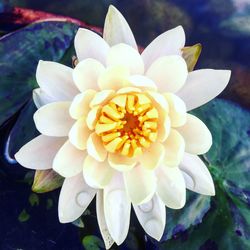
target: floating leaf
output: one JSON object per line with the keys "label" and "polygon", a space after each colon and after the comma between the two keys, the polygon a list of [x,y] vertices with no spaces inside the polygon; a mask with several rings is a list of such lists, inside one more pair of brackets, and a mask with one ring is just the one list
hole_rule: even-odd
{"label": "floating leaf", "polygon": [[0,93],[0,114],[0,125],[18,111],[31,97],[31,92],[37,85],[35,78],[36,67],[39,60],[43,60],[60,61],[71,44],[79,25],[63,21],[50,21],[46,22],[33,23],[24,28],[1,38],[0,41],[0,72],[1,76]]}
{"label": "floating leaf", "polygon": [[64,179],[54,171],[52,169],[50,170],[37,170],[35,174],[33,186],[32,184],[32,191],[36,192],[37,193],[43,193],[51,191],[61,187]]}
{"label": "floating leaf", "polygon": [[188,70],[189,72],[194,70],[194,68],[198,60],[201,53],[202,48],[201,44],[197,43],[199,44],[192,45],[194,46],[189,46],[185,47],[182,49],[183,53],[182,55],[186,62],[188,67]]}
{"label": "floating leaf", "polygon": [[250,113],[246,110],[244,110],[232,103],[220,100],[215,100],[192,112],[206,123],[212,134],[213,138],[213,143],[212,147],[205,157],[214,180],[216,189],[216,196],[211,198],[211,207],[199,225],[190,228],[175,239],[172,239],[161,245],[161,249],[173,249],[177,250],[186,249],[214,249],[241,250],[250,249],[250,212],[249,208],[250,204],[250,144],[249,135]]}
{"label": "floating leaf", "polygon": [[29,202],[31,206],[38,206],[39,204],[39,198],[37,194],[33,193],[31,193],[31,195],[29,197]]}
{"label": "floating leaf", "polygon": [[98,250],[104,248],[104,245],[102,240],[96,236],[92,235],[88,235],[84,237],[82,241],[82,245],[84,246],[86,250]]}
{"label": "floating leaf", "polygon": [[18,220],[21,222],[25,222],[29,220],[30,218],[30,216],[24,208],[19,215],[18,218]]}
{"label": "floating leaf", "polygon": [[200,195],[198,194],[187,190],[187,200],[184,208],[183,208],[179,210],[167,209],[167,212],[166,217],[168,218],[164,234],[162,240],[167,240],[173,237],[189,228],[191,226],[197,225],[197,224],[201,223],[204,216],[206,214],[210,207],[210,197],[208,196]]}

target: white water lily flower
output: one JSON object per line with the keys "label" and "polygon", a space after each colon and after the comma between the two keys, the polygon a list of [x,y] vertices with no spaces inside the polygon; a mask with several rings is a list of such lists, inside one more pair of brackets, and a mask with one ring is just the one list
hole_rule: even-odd
{"label": "white water lily flower", "polygon": [[33,91],[33,97],[38,109],[34,115],[35,124],[41,135],[22,147],[15,157],[20,164],[27,168],[43,170],[52,168],[65,178],[60,194],[59,205],[59,218],[62,223],[72,222],[81,216],[96,194],[96,199],[98,223],[107,248],[115,242],[119,245],[125,240],[129,228],[131,204],[144,230],[155,239],[160,240],[165,226],[165,206],[177,210],[184,206],[186,198],[186,188],[205,195],[215,195],[214,184],[207,168],[197,155],[207,153],[212,143],[211,133],[201,120],[187,112],[208,102],[220,93],[226,86],[230,77],[230,71],[205,69],[188,72],[186,63],[182,56],[182,49],[186,43],[183,28],[179,26],[160,35],[140,54],[133,35],[126,21],[119,11],[111,6],[106,17],[103,38],[89,30],[79,28],[75,38],[75,48],[79,62],[74,69],[65,66],[55,62],[40,61],[37,68],[36,77],[40,88]]}

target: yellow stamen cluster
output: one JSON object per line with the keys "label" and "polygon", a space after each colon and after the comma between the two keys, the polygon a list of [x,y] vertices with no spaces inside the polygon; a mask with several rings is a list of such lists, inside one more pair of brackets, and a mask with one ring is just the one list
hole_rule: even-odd
{"label": "yellow stamen cluster", "polygon": [[97,135],[101,136],[105,149],[112,153],[119,153],[124,156],[133,157],[142,154],[142,148],[148,148],[152,142],[156,141],[157,137],[158,115],[158,111],[153,105],[150,99],[144,93],[129,93],[127,94],[119,94],[114,97],[105,105],[102,108],[100,116],[95,128]]}

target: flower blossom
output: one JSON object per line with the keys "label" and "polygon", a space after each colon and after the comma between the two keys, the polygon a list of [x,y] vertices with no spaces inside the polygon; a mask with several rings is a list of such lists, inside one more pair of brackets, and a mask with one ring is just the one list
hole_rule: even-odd
{"label": "flower blossom", "polygon": [[179,26],[164,33],[153,40],[140,55],[133,34],[127,22],[115,7],[110,6],[104,25],[103,38],[90,30],[80,28],[76,34],[74,42],[78,63],[74,69],[55,62],[40,61],[37,68],[36,77],[39,87],[33,91],[33,99],[38,108],[34,115],[35,126],[41,134],[22,147],[15,156],[18,162],[26,168],[40,170],[52,169],[65,178],[60,194],[58,210],[60,222],[65,223],[71,222],[79,218],[95,196],[98,222],[107,249],[115,242],[119,245],[125,240],[129,229],[131,205],[146,233],[160,241],[166,223],[165,206],[174,209],[181,209],[186,203],[186,188],[204,195],[215,195],[213,180],[207,168],[197,155],[206,153],[212,145],[212,136],[205,124],[198,118],[187,112],[208,102],[220,93],[226,86],[230,77],[230,70],[202,69],[188,72],[187,65],[182,56],[182,49],[185,45],[185,34],[183,28]]}

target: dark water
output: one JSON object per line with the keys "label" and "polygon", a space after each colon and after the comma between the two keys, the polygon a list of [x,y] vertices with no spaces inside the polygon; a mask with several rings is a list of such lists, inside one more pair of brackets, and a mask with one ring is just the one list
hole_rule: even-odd
{"label": "dark water", "polygon": [[[136,36],[137,41],[141,46],[145,46],[155,37],[166,30],[181,24],[186,31],[187,45],[192,45],[199,42],[204,46],[197,68],[216,68],[232,70],[232,78],[230,84],[222,94],[221,97],[234,101],[246,108],[250,108],[250,5],[247,0],[207,0],[192,0],[188,1],[180,0],[171,1],[149,0],[122,0],[118,1],[104,0],[78,0],[69,1],[65,0],[57,1],[45,0],[41,1],[25,0],[18,0],[14,1],[2,1],[1,6],[3,12],[6,6],[15,6],[40,10],[73,17],[93,25],[102,26],[109,4],[113,4],[124,14]],[[80,230],[73,224],[62,225],[58,222],[57,213],[57,203],[59,191],[33,196],[30,190],[30,183],[33,173],[22,168],[5,157],[6,142],[12,127],[19,115],[17,113],[3,125],[0,129],[0,249],[5,250],[12,249],[39,250],[37,249],[74,250],[83,249],[81,241],[84,235],[95,235],[100,236],[96,223],[94,202],[89,209],[90,214],[83,217],[84,228]],[[120,249],[157,249],[160,245],[145,236],[133,214],[132,231],[125,243]],[[214,249],[213,242],[203,249]]]}

